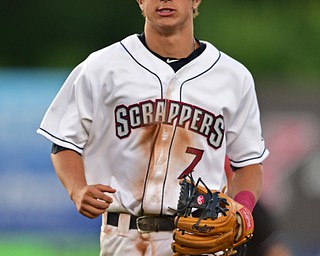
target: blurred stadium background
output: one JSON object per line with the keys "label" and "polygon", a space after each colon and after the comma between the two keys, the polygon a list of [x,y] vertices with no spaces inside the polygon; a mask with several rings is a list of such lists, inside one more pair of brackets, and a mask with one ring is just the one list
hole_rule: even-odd
{"label": "blurred stadium background", "polygon": [[[0,43],[0,143],[2,151],[0,155],[0,256],[49,256],[98,255],[100,219],[89,220],[79,215],[55,175],[49,158],[50,144],[35,132],[47,108],[71,69],[85,58],[89,53],[117,41],[130,34],[142,32],[143,20],[135,1],[124,0],[112,1],[59,1],[2,1],[0,11],[1,38]],[[297,1],[293,0],[274,1],[254,1],[250,0],[232,1],[213,1],[203,0],[200,10],[200,15],[196,20],[196,37],[212,42],[220,49],[244,63],[254,75],[262,114],[262,124],[267,145],[272,154],[265,163],[265,181],[259,211],[255,212],[258,223],[256,245],[259,250],[258,256],[320,256],[320,140],[320,54],[320,2],[316,0]],[[269,248],[269,253],[262,254],[262,248]],[[260,238],[258,230],[265,231]]]}

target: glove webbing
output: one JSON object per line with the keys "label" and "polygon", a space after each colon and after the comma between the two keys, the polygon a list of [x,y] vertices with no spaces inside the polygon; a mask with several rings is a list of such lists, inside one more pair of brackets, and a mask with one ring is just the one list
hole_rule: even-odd
{"label": "glove webbing", "polygon": [[[210,218],[214,220],[218,217],[220,213],[226,216],[226,211],[230,210],[221,205],[229,205],[226,199],[219,197],[219,190],[213,193],[206,185],[200,177],[195,184],[192,174],[189,174],[190,182],[187,181],[186,176],[181,184],[182,189],[181,190],[180,199],[186,200],[184,207],[178,211],[178,216],[184,216],[186,217],[190,215],[193,208],[196,208],[202,211],[195,226],[198,227],[202,219]],[[204,204],[200,205],[197,200],[200,196],[204,196]],[[200,188],[199,186],[200,182],[205,188]]]}

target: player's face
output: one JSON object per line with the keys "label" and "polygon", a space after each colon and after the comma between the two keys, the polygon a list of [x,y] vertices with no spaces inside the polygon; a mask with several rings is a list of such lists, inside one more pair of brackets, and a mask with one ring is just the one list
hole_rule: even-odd
{"label": "player's face", "polygon": [[165,32],[174,31],[185,28],[185,27],[192,26],[193,22],[193,13],[196,8],[200,5],[201,0],[137,0],[142,12],[146,19],[146,26],[149,26],[150,28],[158,30],[160,32]]}

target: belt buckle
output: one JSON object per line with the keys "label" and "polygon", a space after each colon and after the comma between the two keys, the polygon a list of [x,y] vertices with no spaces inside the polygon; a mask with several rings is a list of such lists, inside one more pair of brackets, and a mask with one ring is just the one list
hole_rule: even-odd
{"label": "belt buckle", "polygon": [[147,233],[154,232],[158,232],[159,230],[159,219],[154,217],[148,216],[141,216],[136,219],[136,224],[138,232],[142,234]]}

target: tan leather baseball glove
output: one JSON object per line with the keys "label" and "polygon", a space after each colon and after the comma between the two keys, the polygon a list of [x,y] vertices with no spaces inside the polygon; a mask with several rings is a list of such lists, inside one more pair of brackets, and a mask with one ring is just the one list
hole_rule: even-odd
{"label": "tan leather baseball glove", "polygon": [[[190,175],[179,182],[181,187],[175,222],[176,228],[173,233],[173,238],[172,249],[176,256],[181,255],[199,255],[204,254],[231,255],[236,252],[235,248],[247,242],[253,236],[254,222],[250,211],[245,207],[232,199],[222,192],[209,190],[200,177],[196,183]],[[200,183],[205,186],[199,186]]]}

